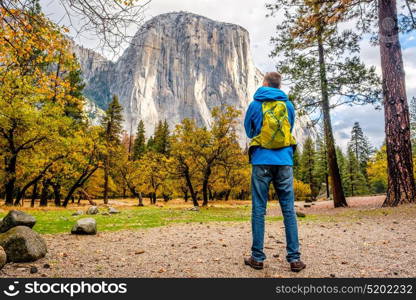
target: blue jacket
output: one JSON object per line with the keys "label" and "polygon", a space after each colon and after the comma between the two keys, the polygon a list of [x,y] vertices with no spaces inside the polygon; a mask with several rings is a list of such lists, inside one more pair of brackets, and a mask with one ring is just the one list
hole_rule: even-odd
{"label": "blue jacket", "polygon": [[[254,101],[251,102],[247,110],[244,123],[246,133],[249,138],[253,138],[259,134],[261,130],[263,118],[262,107],[262,102],[267,101],[285,101],[288,111],[289,121],[291,125],[291,130],[292,132],[295,120],[295,112],[293,104],[282,90],[269,87],[260,87],[256,92],[254,96]],[[274,150],[260,147],[255,147],[252,152],[251,161],[252,165],[286,165],[293,166],[293,146],[283,148]]]}

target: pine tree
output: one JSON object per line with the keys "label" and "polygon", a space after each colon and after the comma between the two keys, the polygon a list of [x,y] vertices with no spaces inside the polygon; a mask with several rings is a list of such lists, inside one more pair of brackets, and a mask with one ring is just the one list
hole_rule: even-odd
{"label": "pine tree", "polygon": [[338,145],[336,148],[337,160],[339,167],[342,182],[345,195],[349,196],[350,179],[348,175],[347,166],[348,168],[348,162],[342,150]]}
{"label": "pine tree", "polygon": [[410,125],[411,134],[412,146],[413,154],[416,154],[416,97],[412,97],[409,107]]}
{"label": "pine tree", "polygon": [[351,132],[351,139],[348,144],[348,148],[354,153],[355,159],[359,165],[360,171],[364,177],[368,186],[368,179],[367,170],[369,159],[373,152],[373,150],[368,139],[364,134],[358,122],[355,122]]}
{"label": "pine tree", "polygon": [[[71,86],[69,94],[75,99],[84,101],[83,91],[85,84],[81,76],[81,70],[71,70],[68,75],[68,80]],[[72,101],[65,106],[65,114],[70,117],[79,122],[83,120],[83,113],[84,113],[82,108],[81,101]],[[76,59],[75,55],[73,59]]]}
{"label": "pine tree", "polygon": [[152,136],[151,135],[148,139],[146,146],[146,150],[149,151],[155,151],[154,147],[155,149],[154,137]]}
{"label": "pine tree", "polygon": [[155,129],[154,136],[153,144],[152,147],[153,151],[154,151],[161,154],[168,155],[170,150],[169,141],[170,132],[169,131],[169,127],[166,120],[164,122],[160,121]]}
{"label": "pine tree", "polygon": [[359,160],[357,160],[355,151],[349,146],[347,153],[347,173],[348,183],[347,190],[349,196],[352,196],[364,194],[368,192],[367,183],[362,171]]}
{"label": "pine tree", "polygon": [[138,125],[136,135],[134,142],[133,149],[133,160],[139,160],[144,154],[146,150],[145,130],[144,122],[141,119]]}
{"label": "pine tree", "polygon": [[299,148],[296,148],[293,155],[293,172],[294,176],[296,179],[300,179],[301,178],[300,171],[299,156],[299,152],[300,152]]}
{"label": "pine tree", "polygon": [[322,185],[322,183],[324,183],[326,188],[326,196],[329,200],[330,197],[329,180],[328,161],[327,158],[328,158],[324,139],[318,133],[317,143],[316,141],[317,146],[316,157],[316,177],[317,181],[319,184],[319,189]]}
{"label": "pine tree", "polygon": [[103,119],[102,124],[105,130],[104,135],[106,146],[106,154],[104,160],[104,189],[103,196],[105,205],[108,203],[109,177],[110,170],[111,164],[111,158],[115,148],[121,144],[121,140],[123,117],[122,115],[123,109],[118,100],[118,96],[114,95],[110,103],[105,116]]}
{"label": "pine tree", "polygon": [[170,152],[170,133],[169,126],[166,119],[165,118],[163,125],[163,146],[164,154],[168,156],[169,156]]}
{"label": "pine tree", "polygon": [[301,181],[305,183],[310,185],[313,199],[315,198],[319,192],[319,184],[317,183],[316,172],[315,174],[316,168],[316,152],[314,143],[311,137],[308,137],[305,141],[303,148],[302,154],[300,155],[299,164],[300,165],[299,169],[299,177]]}
{"label": "pine tree", "polygon": [[[278,70],[293,84],[290,91],[299,102],[298,109],[310,113],[319,108],[322,112],[329,171],[330,175],[334,203],[334,207],[347,206],[342,186],[342,182],[337,161],[330,113],[330,109],[337,105],[350,104],[377,103],[381,95],[379,81],[374,68],[367,68],[355,54],[359,49],[359,36],[348,30],[340,33],[338,27],[332,24],[330,18],[325,17],[325,1],[315,0],[275,0],[276,4],[267,6],[273,12],[283,10],[285,16],[277,27],[278,31],[278,37],[272,39],[276,46],[271,56],[282,58],[277,65]],[[336,104],[330,103],[330,99],[337,96],[343,99]]]}
{"label": "pine tree", "polygon": [[[409,114],[409,109],[407,100],[405,76],[400,39],[400,32],[410,32],[416,29],[415,15],[416,11],[416,2],[407,0],[402,1],[394,0],[362,1],[346,0],[341,3],[337,1],[325,1],[326,11],[325,17],[331,20],[336,27],[336,23],[354,20],[363,33],[368,34],[369,32],[374,34],[372,41],[379,45],[381,62],[383,98],[385,121],[386,143],[388,166],[388,183],[387,196],[383,206],[393,206],[416,201],[416,187],[414,177]],[[399,2],[402,11],[396,10]]]}

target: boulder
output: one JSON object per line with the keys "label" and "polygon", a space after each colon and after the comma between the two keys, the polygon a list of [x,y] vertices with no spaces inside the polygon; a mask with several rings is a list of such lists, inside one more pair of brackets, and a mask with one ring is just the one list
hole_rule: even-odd
{"label": "boulder", "polygon": [[86,213],[89,215],[94,215],[99,213],[98,207],[96,206],[93,206],[89,207]]}
{"label": "boulder", "polygon": [[109,207],[109,211],[107,211],[111,214],[117,214],[121,212],[116,209],[112,207]]}
{"label": "boulder", "polygon": [[72,214],[72,216],[76,216],[83,215],[83,211],[79,210],[75,212]]}
{"label": "boulder", "polygon": [[2,269],[7,262],[7,255],[4,249],[0,246],[0,269]]}
{"label": "boulder", "polygon": [[16,262],[29,262],[34,261],[43,257],[46,255],[47,251],[46,243],[42,237],[37,233],[30,228],[25,226],[16,226],[4,233],[0,234],[0,246],[3,247],[7,255],[7,261]]}
{"label": "boulder", "polygon": [[84,219],[77,220],[73,227],[71,231],[72,234],[86,234],[93,235],[97,233],[97,228],[95,219],[91,218],[82,218]]}
{"label": "boulder", "polygon": [[303,218],[307,216],[302,212],[296,212],[297,217]]}
{"label": "boulder", "polygon": [[32,216],[22,211],[15,210],[11,210],[3,219],[0,225],[0,233],[3,233],[14,227],[19,226],[26,226],[30,228],[31,228],[35,225],[36,221],[35,217]]}

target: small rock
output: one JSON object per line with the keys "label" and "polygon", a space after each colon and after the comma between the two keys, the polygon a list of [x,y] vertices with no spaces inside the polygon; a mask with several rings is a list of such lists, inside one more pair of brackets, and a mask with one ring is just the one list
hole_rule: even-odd
{"label": "small rock", "polygon": [[30,271],[31,274],[34,274],[38,272],[38,268],[35,266],[31,266]]}
{"label": "small rock", "polygon": [[95,219],[91,218],[82,218],[84,219],[77,220],[73,227],[71,231],[72,234],[86,234],[93,235],[97,233],[97,227]]}
{"label": "small rock", "polygon": [[121,212],[116,209],[112,207],[109,207],[109,212],[108,210],[109,214],[117,214]]}
{"label": "small rock", "polygon": [[98,213],[99,211],[97,206],[92,206],[90,207],[89,207],[86,213],[86,214],[91,215],[99,214]]}
{"label": "small rock", "polygon": [[195,206],[189,209],[191,211],[199,211],[199,207]]}
{"label": "small rock", "polygon": [[6,233],[0,234],[0,244],[4,249],[7,255],[7,260],[13,262],[27,262],[34,261],[45,256],[47,251],[46,243],[42,236],[41,236],[30,228],[25,226],[16,226],[7,231]]}
{"label": "small rock", "polygon": [[7,255],[3,248],[0,245],[0,269],[2,269],[7,262]]}
{"label": "small rock", "polygon": [[3,219],[0,225],[0,233],[3,233],[14,227],[19,226],[26,226],[30,228],[31,228],[35,225],[36,221],[35,217],[32,216],[22,211],[15,210],[11,210]]}
{"label": "small rock", "polygon": [[297,217],[303,218],[307,216],[302,212],[296,212]]}
{"label": "small rock", "polygon": [[80,210],[77,211],[72,214],[72,216],[76,216],[83,215],[84,212]]}

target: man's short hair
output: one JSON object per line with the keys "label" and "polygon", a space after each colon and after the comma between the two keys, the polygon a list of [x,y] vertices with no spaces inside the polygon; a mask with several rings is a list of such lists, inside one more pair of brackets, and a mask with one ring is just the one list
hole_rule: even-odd
{"label": "man's short hair", "polygon": [[276,72],[269,72],[265,75],[264,79],[268,84],[270,86],[274,88],[279,88],[281,87],[281,83],[282,77],[280,73]]}

